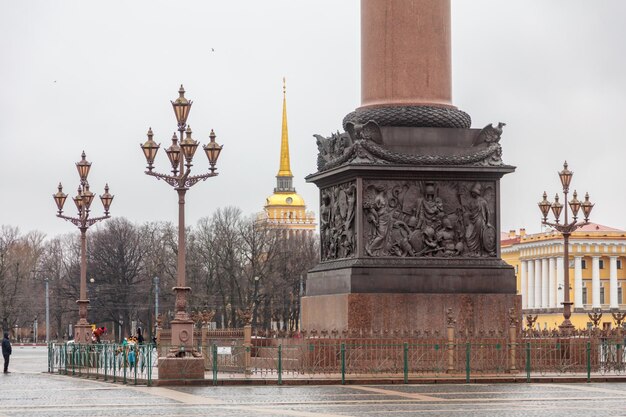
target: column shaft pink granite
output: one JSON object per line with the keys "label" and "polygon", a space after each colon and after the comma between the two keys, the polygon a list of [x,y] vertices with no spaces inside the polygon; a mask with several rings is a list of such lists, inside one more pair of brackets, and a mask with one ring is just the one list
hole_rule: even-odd
{"label": "column shaft pink granite", "polygon": [[450,0],[361,0],[361,77],[362,106],[422,105],[439,106],[452,106],[451,97],[451,55]]}

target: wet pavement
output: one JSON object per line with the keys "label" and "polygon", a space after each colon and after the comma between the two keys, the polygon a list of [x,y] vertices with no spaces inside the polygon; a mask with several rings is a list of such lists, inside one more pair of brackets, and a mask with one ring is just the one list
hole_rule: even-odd
{"label": "wet pavement", "polygon": [[44,347],[16,347],[11,359],[10,374],[0,376],[0,416],[183,416],[283,416],[306,417],[345,416],[373,417],[382,416],[586,416],[597,415],[626,417],[626,383],[605,383],[463,384],[335,386],[275,386],[163,387],[144,387],[70,377],[46,373],[46,351]]}

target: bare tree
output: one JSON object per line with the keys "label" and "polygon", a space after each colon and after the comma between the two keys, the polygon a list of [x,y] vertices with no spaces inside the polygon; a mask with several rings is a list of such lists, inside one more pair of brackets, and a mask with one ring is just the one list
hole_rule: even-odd
{"label": "bare tree", "polygon": [[3,225],[0,229],[0,314],[2,318],[2,326],[4,331],[8,331],[16,322],[16,312],[17,296],[19,289],[19,281],[15,273],[11,271],[11,268],[16,267],[15,262],[15,254],[18,243],[19,232],[18,228]]}
{"label": "bare tree", "polygon": [[33,231],[21,237],[18,228],[3,225],[0,229],[0,315],[2,319],[2,326],[5,331],[15,325],[21,326],[26,324],[30,326],[37,317],[37,310],[42,301],[41,293],[35,292],[34,271],[43,250],[43,243],[44,235],[39,232]]}
{"label": "bare tree", "polygon": [[[175,298],[171,288],[175,286],[177,266],[177,231],[170,222],[149,222],[140,227],[141,245],[146,249],[143,259],[144,266],[142,270],[143,280],[150,283],[157,277],[159,292],[159,308],[161,312],[174,311]],[[156,318],[153,313],[155,305],[155,286],[150,284],[148,294],[149,300],[146,300],[151,310],[144,319],[147,324],[152,336]],[[165,313],[164,317],[169,316]]]}
{"label": "bare tree", "polygon": [[263,327],[269,328],[272,321],[282,323],[282,330],[295,330],[299,328],[301,287],[304,291],[306,272],[314,266],[319,260],[319,247],[317,237],[307,233],[295,233],[290,236],[279,229],[274,231],[279,238],[275,256],[271,264],[271,273],[263,283],[261,290],[263,303]]}
{"label": "bare tree", "polygon": [[68,324],[76,322],[77,318],[77,307],[75,302],[79,294],[79,242],[77,234],[67,234],[54,238],[46,243],[37,268],[36,276],[40,282],[47,279],[49,283],[50,313],[51,324],[50,332],[51,339],[57,339],[69,336],[68,330]]}
{"label": "bare tree", "polygon": [[92,304],[92,321],[110,321],[122,327],[123,334],[129,334],[131,320],[135,320],[139,317],[140,313],[149,314],[150,301],[145,296],[149,292],[150,280],[143,272],[145,254],[148,249],[142,242],[139,229],[124,218],[116,218],[106,222],[102,228],[92,233],[89,240],[90,246],[88,253],[88,282],[92,280],[90,300]]}

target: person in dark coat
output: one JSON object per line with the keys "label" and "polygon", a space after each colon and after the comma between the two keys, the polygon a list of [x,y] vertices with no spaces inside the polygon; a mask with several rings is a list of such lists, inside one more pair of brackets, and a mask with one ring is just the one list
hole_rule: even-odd
{"label": "person in dark coat", "polygon": [[8,332],[4,332],[4,337],[2,341],[2,352],[4,360],[4,374],[9,373],[8,370],[9,360],[10,356],[12,353],[12,349],[10,341]]}

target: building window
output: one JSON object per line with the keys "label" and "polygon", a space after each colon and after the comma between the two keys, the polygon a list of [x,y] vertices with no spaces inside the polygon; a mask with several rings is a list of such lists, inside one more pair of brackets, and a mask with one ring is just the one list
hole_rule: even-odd
{"label": "building window", "polygon": [[617,269],[622,269],[622,263],[620,259],[618,259],[616,263],[617,263]]}
{"label": "building window", "polygon": [[600,288],[600,304],[605,304],[605,289],[602,285]]}
{"label": "building window", "polygon": [[583,286],[582,291],[582,300],[583,304],[588,304],[588,301],[587,290],[586,286]]}
{"label": "building window", "polygon": [[617,292],[618,304],[623,304],[623,300],[622,289],[621,287],[618,287]]}
{"label": "building window", "polygon": [[604,260],[600,259],[599,262],[599,269],[604,269]]}
{"label": "building window", "polygon": [[586,260],[582,259],[581,262],[581,267],[582,269],[586,269]]}

